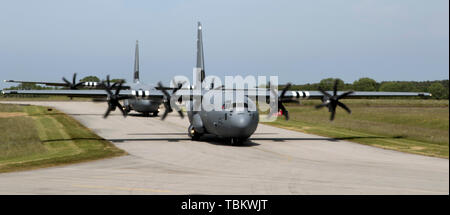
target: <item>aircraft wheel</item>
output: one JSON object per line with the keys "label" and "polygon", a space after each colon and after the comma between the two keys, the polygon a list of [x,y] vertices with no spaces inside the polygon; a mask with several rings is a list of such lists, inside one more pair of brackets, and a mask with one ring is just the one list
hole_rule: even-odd
{"label": "aircraft wheel", "polygon": [[192,140],[199,140],[201,136],[201,134],[196,131],[195,130],[193,126],[191,124],[188,129],[188,133],[189,137],[191,137]]}
{"label": "aircraft wheel", "polygon": [[153,116],[156,116],[154,117],[158,116],[158,113],[160,112],[157,111],[155,112],[153,112]]}
{"label": "aircraft wheel", "polygon": [[242,145],[244,141],[243,139],[234,137],[235,138],[231,138],[230,141],[231,145],[234,146],[238,146]]}
{"label": "aircraft wheel", "polygon": [[123,106],[123,110],[127,113],[131,112],[130,111],[129,107],[127,106]]}
{"label": "aircraft wheel", "polygon": [[149,112],[143,112],[143,114],[145,117],[149,117],[150,116]]}

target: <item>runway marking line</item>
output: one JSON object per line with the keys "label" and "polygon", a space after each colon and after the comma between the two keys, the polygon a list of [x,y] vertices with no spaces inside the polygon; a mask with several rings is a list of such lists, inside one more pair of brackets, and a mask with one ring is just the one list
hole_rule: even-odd
{"label": "runway marking line", "polygon": [[136,188],[124,187],[108,186],[92,185],[88,185],[72,184],[72,187],[86,188],[99,189],[110,190],[114,190],[133,191],[144,191],[149,192],[168,193],[173,191],[167,190],[162,190],[147,188]]}

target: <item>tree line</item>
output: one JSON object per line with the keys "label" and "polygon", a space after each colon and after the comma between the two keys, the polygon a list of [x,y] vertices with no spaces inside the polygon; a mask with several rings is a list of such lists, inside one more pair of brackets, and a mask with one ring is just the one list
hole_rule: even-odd
{"label": "tree line", "polygon": [[[365,77],[357,80],[352,83],[346,83],[340,79],[329,78],[323,79],[318,83],[311,83],[299,85],[294,85],[290,88],[293,90],[316,91],[320,88],[324,90],[333,90],[333,86],[336,79],[338,82],[338,89],[342,91],[352,90],[357,91],[370,91],[393,92],[428,92],[432,94],[433,98],[440,99],[449,99],[449,80],[421,81],[386,81],[378,82],[373,79]],[[283,85],[279,87],[282,89]]]}

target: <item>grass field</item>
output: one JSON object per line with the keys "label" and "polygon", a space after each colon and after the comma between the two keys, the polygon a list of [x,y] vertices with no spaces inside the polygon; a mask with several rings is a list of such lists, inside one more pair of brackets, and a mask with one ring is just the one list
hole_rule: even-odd
{"label": "grass field", "polygon": [[348,99],[342,101],[352,110],[352,114],[348,114],[342,109],[338,107],[336,117],[333,122],[329,122],[329,113],[327,109],[316,110],[313,106],[320,103],[320,101],[306,101],[299,105],[287,105],[291,120],[287,121],[280,117],[274,122],[266,123],[276,126],[308,133],[340,139],[383,148],[425,155],[445,158],[449,157],[449,100],[414,100],[410,99],[406,100],[390,99]]}
{"label": "grass field", "polygon": [[71,163],[123,155],[125,152],[117,148],[109,142],[103,139],[92,132],[70,117],[62,113],[55,110],[49,111],[45,107],[35,106],[23,106],[8,104],[0,104],[0,172],[4,172],[37,168]]}

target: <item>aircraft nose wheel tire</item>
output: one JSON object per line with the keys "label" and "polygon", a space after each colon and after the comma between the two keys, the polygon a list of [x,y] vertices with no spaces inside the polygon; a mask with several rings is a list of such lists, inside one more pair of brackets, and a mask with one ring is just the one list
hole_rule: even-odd
{"label": "aircraft nose wheel tire", "polygon": [[246,140],[245,139],[239,138],[231,138],[230,140],[230,144],[233,146],[239,146],[244,144],[242,143]]}
{"label": "aircraft nose wheel tire", "polygon": [[199,140],[201,136],[201,134],[196,131],[195,130],[193,126],[191,124],[188,129],[188,133],[189,137],[191,137],[192,140]]}

